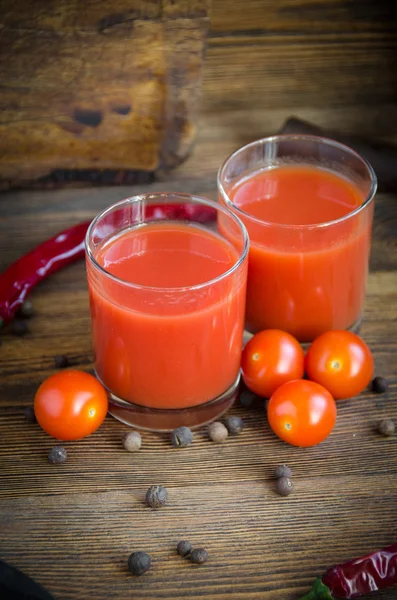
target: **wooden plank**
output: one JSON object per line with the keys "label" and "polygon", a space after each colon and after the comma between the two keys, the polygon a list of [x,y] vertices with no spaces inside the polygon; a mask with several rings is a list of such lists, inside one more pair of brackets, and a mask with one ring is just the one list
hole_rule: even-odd
{"label": "wooden plank", "polygon": [[157,0],[117,0],[117,4],[112,0],[101,0],[101,2],[88,2],[83,4],[78,0],[69,0],[65,3],[58,0],[2,0],[0,20],[3,27],[18,31],[22,29],[26,31],[48,31],[59,32],[59,30],[71,32],[110,33],[110,29],[115,28],[119,30],[129,24],[125,31],[131,31],[131,24],[137,19],[159,19],[161,14],[161,3]]}
{"label": "wooden plank", "polygon": [[[128,490],[143,494],[150,484],[163,483],[172,488],[197,486],[205,482],[209,486],[219,483],[220,474],[225,475],[229,484],[247,481],[271,480],[273,465],[278,462],[290,465],[298,477],[305,477],[310,463],[310,477],[325,476],[342,477],[348,470],[358,481],[377,474],[397,475],[397,446],[392,439],[383,438],[376,431],[376,423],[383,418],[397,419],[397,388],[394,382],[387,396],[380,397],[368,392],[355,399],[339,402],[338,420],[332,435],[320,446],[303,450],[289,446],[275,437],[267,424],[262,402],[251,409],[235,407],[232,413],[241,415],[247,424],[244,433],[219,447],[209,441],[205,429],[195,432],[193,446],[186,451],[174,450],[167,435],[159,436],[144,432],[142,450],[134,456],[125,452],[121,441],[127,427],[109,417],[101,429],[85,440],[65,443],[69,456],[67,464],[56,468],[48,462],[47,455],[54,442],[38,425],[27,423],[24,417],[23,405],[31,405],[36,390],[43,377],[54,371],[49,355],[54,345],[50,336],[35,339],[35,346],[44,345],[43,352],[37,351],[31,360],[27,359],[28,351],[20,351],[19,360],[3,362],[5,382],[1,385],[2,405],[0,421],[2,463],[0,469],[2,480],[0,497],[40,496]],[[383,342],[381,336],[385,332],[366,322],[363,332],[374,353],[378,372],[393,380],[396,354],[395,344]],[[76,342],[70,358],[82,357],[85,349],[89,350],[89,322],[84,335],[76,320]],[[64,336],[61,351],[71,347],[71,336]],[[396,326],[390,329],[390,335],[396,336]],[[88,365],[82,361],[77,367],[83,368]],[[361,461],[365,455],[365,466]]]}
{"label": "wooden plank", "polygon": [[252,110],[256,108],[304,107],[309,106],[313,108],[367,104],[375,106],[384,102],[392,102],[397,84],[397,78],[393,57],[396,51],[397,43],[393,33],[380,38],[356,38],[344,41],[337,36],[330,39],[323,35],[312,40],[304,34],[293,37],[272,35],[252,38],[221,38],[216,44],[213,40],[208,49],[205,70],[203,111],[210,112],[238,109]]}
{"label": "wooden plank", "polygon": [[[397,500],[396,478],[380,474],[360,478],[359,485],[352,487],[351,480],[353,475],[347,465],[344,474],[318,477],[307,460],[304,473],[295,476],[295,493],[286,500],[275,495],[272,483],[262,476],[273,467],[263,458],[258,481],[208,483],[192,486],[181,485],[171,489],[169,506],[157,513],[145,507],[142,500],[145,489],[115,491],[110,481],[107,492],[2,501],[0,549],[4,558],[18,565],[50,590],[58,600],[81,599],[86,597],[152,599],[190,598],[197,600],[204,597],[219,600],[248,598],[266,600],[289,600],[306,591],[314,579],[333,563],[372,551],[376,546],[393,543],[395,504]],[[196,547],[203,546],[209,553],[209,562],[198,568],[176,554],[175,547],[181,538],[189,539]],[[153,560],[152,569],[141,578],[131,577],[126,566],[128,555],[137,549],[149,552]],[[385,600],[395,598],[395,590],[390,590],[376,597]],[[185,452],[181,452],[177,469],[183,469]],[[60,477],[66,482],[68,474],[66,468]],[[227,479],[229,468],[222,472]]]}
{"label": "wooden plank", "polygon": [[216,37],[226,34],[238,35],[242,32],[261,35],[270,32],[283,32],[287,33],[306,32],[310,35],[320,32],[334,32],[340,34],[347,33],[352,34],[363,31],[389,31],[396,28],[396,14],[393,3],[382,1],[350,2],[346,0],[284,0],[280,2],[276,0],[244,0],[244,10],[239,0],[213,0],[211,16],[211,36]]}
{"label": "wooden plank", "polygon": [[0,167],[0,190],[50,176],[55,171],[77,172],[111,170],[115,179],[116,171],[152,173],[161,169],[174,167],[187,156],[195,138],[197,103],[202,78],[203,52],[208,25],[206,0],[198,1],[188,10],[185,1],[172,3],[172,10],[158,0],[112,3],[86,4],[83,11],[76,0],[64,0],[47,4],[40,1],[33,3],[32,11],[22,10],[26,3],[21,0],[15,3],[5,2],[0,31],[0,153],[2,160]]}
{"label": "wooden plank", "polygon": [[[3,204],[10,203],[9,214],[19,218],[10,221],[0,220],[0,237],[13,236],[19,239],[18,247],[11,245],[5,247],[0,258],[0,270],[17,258],[22,252],[26,252],[41,241],[74,223],[90,219],[111,203],[134,194],[144,193],[148,188],[147,184],[130,188],[104,188],[93,193],[74,189],[66,190],[12,194],[2,194]],[[394,270],[396,266],[396,258],[397,202],[392,194],[378,194],[376,198],[376,210],[371,261],[371,270]],[[184,191],[216,199],[217,194],[215,184],[217,163],[214,164],[212,176],[207,180],[181,179],[177,184],[172,180],[167,184],[163,181],[151,185],[150,189],[160,191],[172,184],[174,191]],[[37,213],[27,213],[24,219],[20,212],[27,210],[33,200]],[[13,202],[14,197],[18,199],[17,203]]]}

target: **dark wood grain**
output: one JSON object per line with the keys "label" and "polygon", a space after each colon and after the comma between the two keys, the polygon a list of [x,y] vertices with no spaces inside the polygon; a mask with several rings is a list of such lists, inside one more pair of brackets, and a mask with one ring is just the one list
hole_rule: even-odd
{"label": "dark wood grain", "polygon": [[386,0],[358,2],[343,0],[245,0],[243,11],[240,1],[214,0],[212,5],[210,38],[207,54],[204,83],[204,106],[220,110],[243,107],[250,110],[256,107],[276,108],[281,106],[312,107],[350,105],[365,103],[375,106],[381,102],[394,101],[397,88],[396,61],[396,46],[397,12],[395,4]]}
{"label": "dark wood grain", "polygon": [[[49,465],[46,456],[54,442],[36,425],[26,422],[23,409],[32,404],[34,393],[43,378],[55,371],[53,355],[66,353],[73,367],[90,370],[93,365],[84,263],[75,264],[39,286],[31,295],[37,315],[28,322],[30,332],[24,339],[14,337],[8,329],[1,333],[0,360],[0,557],[34,577],[60,600],[114,599],[155,600],[189,599],[296,600],[326,567],[396,541],[397,471],[397,437],[383,438],[374,431],[377,421],[386,417],[397,419],[397,197],[391,193],[377,196],[371,264],[362,334],[375,354],[376,372],[390,379],[391,386],[386,396],[364,392],[359,398],[341,402],[335,431],[326,442],[312,449],[294,449],[275,438],[267,425],[261,402],[251,408],[233,407],[246,422],[245,432],[219,446],[210,443],[204,430],[195,433],[193,446],[183,451],[172,448],[167,437],[144,433],[140,453],[127,454],[120,443],[127,427],[108,417],[100,430],[85,440],[67,443],[68,461],[62,466]],[[212,7],[212,28],[204,82],[203,107],[196,149],[189,161],[150,185],[3,193],[0,197],[0,270],[43,239],[72,224],[90,218],[113,201],[148,190],[180,190],[216,198],[216,171],[227,155],[246,142],[277,131],[291,113],[325,128],[397,142],[397,108],[393,101],[394,72],[390,64],[395,24],[384,3],[355,3],[335,0],[267,2],[249,0],[241,12],[241,3],[215,0]],[[182,537],[207,548],[210,558],[207,564],[198,568],[176,555],[175,545]],[[273,468],[284,461],[294,470],[294,495],[280,499],[274,492]],[[138,549],[151,553],[154,568],[140,579],[132,577],[125,566],[129,553]],[[161,483],[169,489],[169,505],[159,512],[149,510],[143,502],[147,486]],[[170,19],[199,18],[203,2],[167,2],[162,3]],[[51,2],[41,16],[43,29],[57,6]],[[373,599],[396,600],[394,589],[374,595]],[[82,28],[91,28],[90,13],[82,11],[80,22]],[[76,27],[69,14],[64,15],[64,27]],[[21,14],[28,29],[29,18]],[[354,5],[361,5],[361,17]]]}
{"label": "dark wood grain", "polygon": [[[40,380],[54,371],[53,355],[65,352],[73,366],[89,370],[92,366],[89,316],[84,264],[74,265],[41,285],[32,296],[37,315],[29,322],[31,333],[22,340],[5,331],[0,352],[0,477],[0,555],[44,584],[58,599],[123,598],[129,595],[136,599],[184,598],[296,600],[314,577],[331,564],[393,542],[396,538],[395,513],[397,498],[397,440],[381,438],[374,429],[379,418],[397,418],[397,383],[395,367],[397,352],[397,292],[395,238],[397,227],[394,196],[379,196],[363,335],[374,352],[377,371],[391,380],[391,388],[386,396],[375,396],[369,392],[340,404],[337,427],[326,443],[306,451],[290,447],[276,439],[267,426],[261,403],[251,409],[233,408],[246,422],[246,431],[219,447],[209,442],[205,431],[196,432],[193,447],[182,451],[172,448],[167,437],[144,433],[142,450],[134,456],[125,452],[120,443],[126,427],[109,417],[99,431],[84,441],[67,443],[69,458],[64,466],[49,465],[46,456],[53,442],[37,425],[25,422],[23,408],[31,403]],[[67,224],[88,218],[117,197],[143,191],[138,187],[126,189],[72,190],[10,194],[2,198],[1,262],[4,266],[33,244]],[[208,548],[210,559],[200,570],[177,556],[173,547],[181,537]],[[195,160],[197,179],[183,179],[153,184],[152,189],[181,186],[187,191],[215,196],[214,177],[200,179],[200,166]],[[287,462],[294,471],[295,493],[285,500],[275,495],[273,474],[276,464]],[[138,548],[149,552],[153,558],[153,569],[141,579],[133,578],[126,570],[127,555]],[[145,490],[153,483],[162,483],[169,489],[170,505],[157,513],[144,505]],[[395,593],[392,589],[376,597],[393,600]]]}
{"label": "dark wood grain", "polygon": [[315,34],[319,31],[342,34],[347,33],[351,35],[361,32],[391,31],[396,27],[393,19],[396,15],[395,7],[386,0],[375,2],[368,0],[358,3],[341,0],[285,0],[281,2],[274,0],[245,0],[243,12],[238,2],[226,0],[217,0],[212,4],[211,27],[214,36],[232,32],[246,32],[257,33],[262,24],[266,33],[276,31],[286,33],[300,31],[307,31]]}
{"label": "dark wood grain", "polygon": [[0,2],[0,155],[0,188],[4,189],[37,180],[44,184],[55,179],[60,185],[64,179],[115,182],[126,179],[118,171],[126,171],[137,179],[140,173],[151,173],[177,165],[188,155],[196,135],[197,102],[201,84],[206,34],[209,26],[207,0],[187,1],[134,0],[115,2],[86,3],[83,9],[77,0],[40,1],[20,0]]}

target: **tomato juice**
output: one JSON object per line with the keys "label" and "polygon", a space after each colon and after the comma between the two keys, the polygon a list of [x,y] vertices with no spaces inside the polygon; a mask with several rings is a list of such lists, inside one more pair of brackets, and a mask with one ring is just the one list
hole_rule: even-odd
{"label": "tomato juice", "polygon": [[194,223],[171,221],[158,221],[127,228],[104,240],[87,260],[95,365],[98,377],[116,397],[138,405],[158,409],[178,409],[196,406],[214,399],[224,392],[238,379],[244,326],[247,262],[237,246],[217,232]]}
{"label": "tomato juice", "polygon": [[289,332],[302,342],[308,342],[329,329],[348,329],[361,319],[364,302],[371,233],[373,206],[367,211],[359,211],[367,197],[362,188],[341,173],[310,164],[293,164],[271,167],[245,174],[226,189],[228,201],[220,193],[220,201],[236,212],[247,227],[250,239],[246,318],[246,329],[253,333],[269,328],[276,328]]}

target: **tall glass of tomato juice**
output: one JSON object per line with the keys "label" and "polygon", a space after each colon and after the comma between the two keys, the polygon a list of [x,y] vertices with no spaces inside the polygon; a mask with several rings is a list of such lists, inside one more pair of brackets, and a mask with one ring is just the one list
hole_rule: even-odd
{"label": "tall glass of tomato juice", "polygon": [[141,428],[164,431],[183,425],[194,427],[213,420],[229,408],[237,395],[244,323],[248,253],[248,235],[243,224],[232,212],[213,201],[181,193],[154,193],[132,197],[115,204],[98,215],[91,224],[86,237],[86,258],[96,375],[109,392],[110,413],[123,422]]}
{"label": "tall glass of tomato juice", "polygon": [[268,328],[282,329],[296,336],[300,342],[309,342],[325,331],[332,329],[357,330],[362,320],[370,246],[374,199],[377,186],[375,173],[367,161],[351,149],[332,140],[308,135],[280,135],[256,141],[238,150],[225,161],[218,174],[219,203],[235,212],[246,225],[250,239],[245,330],[251,333]]}

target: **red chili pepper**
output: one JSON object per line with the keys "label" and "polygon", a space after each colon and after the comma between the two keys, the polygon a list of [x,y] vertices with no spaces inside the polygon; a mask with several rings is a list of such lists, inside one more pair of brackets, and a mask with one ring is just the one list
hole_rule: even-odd
{"label": "red chili pepper", "polygon": [[31,289],[38,283],[53,273],[84,256],[84,241],[86,232],[90,222],[86,222],[60,232],[54,237],[42,243],[25,255],[10,265],[0,276],[0,324],[6,323],[11,320]]}
{"label": "red chili pepper", "polygon": [[[55,236],[39,245],[31,251],[10,265],[0,276],[0,326],[11,321],[17,310],[33,287],[51,274],[72,263],[84,257],[84,239],[90,222],[84,222],[61,232]],[[168,205],[145,205],[145,218],[159,219],[168,218],[192,220],[202,223],[210,222],[216,219],[216,210],[210,207],[193,206],[188,204],[172,204]]]}
{"label": "red chili pepper", "polygon": [[311,590],[300,600],[349,600],[371,592],[377,591],[397,583],[397,543],[364,557],[354,559],[346,563],[332,567],[325,572],[322,577],[316,580]]}

